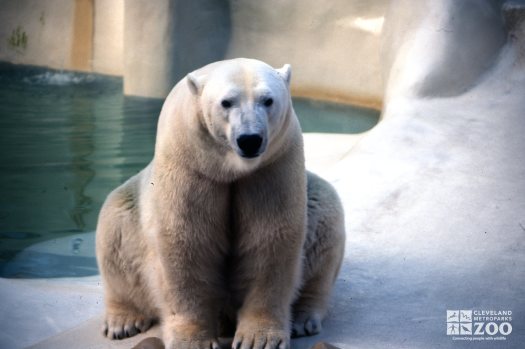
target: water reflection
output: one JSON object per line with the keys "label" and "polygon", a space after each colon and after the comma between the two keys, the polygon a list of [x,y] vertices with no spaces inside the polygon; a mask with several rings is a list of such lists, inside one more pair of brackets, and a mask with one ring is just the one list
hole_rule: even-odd
{"label": "water reflection", "polygon": [[[161,100],[126,98],[122,95],[122,79],[90,75],[43,71],[39,68],[19,67],[0,63],[0,125],[2,132],[0,143],[0,275],[22,277],[57,274],[47,269],[61,264],[56,261],[75,254],[74,242],[66,244],[56,243],[56,250],[50,250],[43,254],[38,251],[32,251],[30,260],[22,267],[18,258],[19,268],[4,268],[19,251],[44,240],[58,241],[63,237],[94,230],[99,209],[105,197],[110,191],[147,164],[152,157],[156,122],[161,105]],[[93,253],[91,264],[90,271],[97,272]]]}
{"label": "water reflection", "polygon": [[69,214],[77,229],[84,230],[88,224],[83,217],[92,210],[92,199],[85,192],[88,185],[94,177],[93,163],[89,157],[95,152],[94,137],[95,126],[94,107],[94,102],[81,97],[74,95],[71,101],[71,110],[68,114],[70,131],[69,138],[69,147],[72,156],[71,163],[71,170],[73,175],[65,190],[70,190],[73,197],[73,204]]}

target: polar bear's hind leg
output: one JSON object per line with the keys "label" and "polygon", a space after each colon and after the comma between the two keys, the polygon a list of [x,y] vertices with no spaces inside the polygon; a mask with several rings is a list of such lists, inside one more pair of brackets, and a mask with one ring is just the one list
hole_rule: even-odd
{"label": "polar bear's hind leg", "polygon": [[96,234],[97,258],[105,289],[105,300],[106,310],[103,334],[111,339],[122,339],[149,330],[156,317],[152,305],[150,291],[143,275],[144,252],[145,248],[144,243],[139,237],[140,233],[138,229],[135,197],[132,185],[128,182],[114,191],[107,199],[101,211]]}
{"label": "polar bear's hind leg", "polygon": [[304,250],[303,285],[300,290],[299,297],[293,306],[293,316],[292,337],[299,337],[307,335],[315,335],[321,331],[321,322],[325,316],[332,287],[339,271],[344,253],[345,238],[343,209],[337,194],[330,184],[312,173],[308,173],[308,230]]}

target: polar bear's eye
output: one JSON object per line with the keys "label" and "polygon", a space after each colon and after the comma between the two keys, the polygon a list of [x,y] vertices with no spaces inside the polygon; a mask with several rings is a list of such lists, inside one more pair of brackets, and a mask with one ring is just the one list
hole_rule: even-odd
{"label": "polar bear's eye", "polygon": [[232,102],[228,100],[223,100],[222,99],[221,104],[222,107],[227,109],[231,107],[232,106]]}
{"label": "polar bear's eye", "polygon": [[263,106],[270,107],[273,103],[273,99],[271,98],[266,98],[263,103],[265,105]]}

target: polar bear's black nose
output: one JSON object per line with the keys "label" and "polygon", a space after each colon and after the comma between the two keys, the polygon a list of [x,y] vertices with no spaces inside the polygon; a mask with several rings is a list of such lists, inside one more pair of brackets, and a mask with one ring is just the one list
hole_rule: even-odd
{"label": "polar bear's black nose", "polygon": [[251,158],[255,157],[259,155],[259,150],[263,141],[262,137],[257,134],[247,134],[237,137],[237,144],[241,150],[243,157]]}

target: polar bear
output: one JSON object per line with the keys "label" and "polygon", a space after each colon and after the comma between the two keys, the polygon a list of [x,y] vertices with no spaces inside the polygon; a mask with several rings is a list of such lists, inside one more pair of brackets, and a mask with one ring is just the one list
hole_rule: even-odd
{"label": "polar bear", "polygon": [[100,212],[96,235],[97,258],[104,284],[106,313],[104,332],[109,338],[120,339],[145,331],[156,321],[160,321],[166,348],[219,348],[217,337],[226,335],[227,323],[232,324],[233,348],[288,348],[291,336],[313,335],[320,331],[330,292],[342,261],[345,237],[343,210],[337,194],[327,182],[305,170],[301,129],[292,106],[289,88],[291,72],[289,64],[278,70],[258,60],[235,59],[210,64],[189,74],[174,87],[165,101],[159,118],[154,157],[147,167],[109,194]]}

